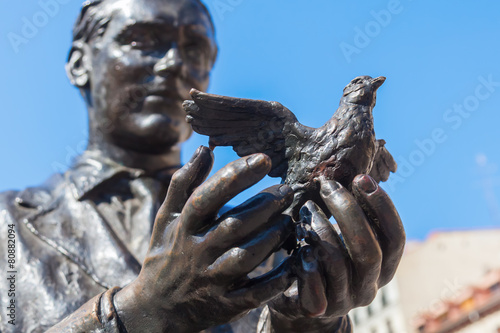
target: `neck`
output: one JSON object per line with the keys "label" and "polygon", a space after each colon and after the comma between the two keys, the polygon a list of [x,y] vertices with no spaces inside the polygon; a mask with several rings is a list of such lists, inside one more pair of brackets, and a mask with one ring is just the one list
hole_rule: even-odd
{"label": "neck", "polygon": [[325,125],[322,126],[325,128],[329,128],[335,130],[337,125],[332,126],[332,124],[343,123],[347,121],[352,124],[352,119],[356,118],[359,119],[363,119],[371,123],[373,123],[372,107],[359,104],[356,104],[342,100],[339,107],[333,115]]}
{"label": "neck", "polygon": [[[103,140],[94,140],[90,139],[88,145],[87,150],[94,153],[97,153],[106,158],[108,158],[121,165],[131,168],[140,169],[148,172],[152,172],[166,168],[179,166],[181,162],[180,157],[180,145],[173,145],[168,151],[158,154],[153,154],[138,152],[121,147],[111,142]],[[90,132],[90,138],[95,137]]]}
{"label": "neck", "polygon": [[370,103],[366,102],[367,103],[357,101],[353,101],[345,97],[342,97],[340,103],[340,105],[344,105],[343,104],[347,105],[360,106],[365,107],[369,107],[373,108],[375,105],[374,101],[370,101]]}

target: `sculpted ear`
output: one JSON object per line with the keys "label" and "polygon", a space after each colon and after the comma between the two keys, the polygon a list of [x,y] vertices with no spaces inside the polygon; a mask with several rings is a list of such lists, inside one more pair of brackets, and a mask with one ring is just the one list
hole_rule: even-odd
{"label": "sculpted ear", "polygon": [[86,53],[85,44],[77,41],[73,43],[73,44],[68,57],[68,60],[65,66],[66,72],[71,84],[79,88],[86,88],[89,84],[90,62]]}
{"label": "sculpted ear", "polygon": [[211,68],[212,70],[214,66],[218,56],[219,50],[218,46],[216,45],[215,44],[215,49],[212,56],[211,63]]}

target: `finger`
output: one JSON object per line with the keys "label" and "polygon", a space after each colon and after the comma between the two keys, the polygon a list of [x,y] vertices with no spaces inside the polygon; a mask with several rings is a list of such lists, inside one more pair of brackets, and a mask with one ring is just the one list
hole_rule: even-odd
{"label": "finger", "polygon": [[271,307],[280,314],[290,317],[308,316],[309,317],[317,317],[325,314],[328,304],[323,276],[319,262],[314,256],[313,248],[310,246],[304,246],[291,258],[295,258],[293,265],[294,274],[297,278],[297,283],[280,296],[271,302]]}
{"label": "finger", "polygon": [[343,248],[342,242],[335,229],[319,206],[311,200],[308,200],[305,204],[300,211],[300,216],[301,220],[305,220],[306,223],[312,227],[321,240],[333,245],[333,246]]}
{"label": "finger", "polygon": [[306,316],[313,317],[317,317],[325,314],[328,304],[326,296],[325,283],[323,279],[323,274],[318,260],[314,256],[313,249],[310,245],[299,249],[299,266],[296,272],[298,279],[298,288],[299,304],[302,311]]}
{"label": "finger", "polygon": [[219,218],[221,222],[205,235],[207,242],[215,245],[220,249],[225,249],[240,244],[258,230],[265,226],[271,218],[280,214],[284,209],[290,205],[293,199],[293,191],[288,185],[276,185],[265,190],[233,209],[232,209]]}
{"label": "finger", "polygon": [[172,177],[165,200],[158,211],[155,220],[152,236],[152,245],[162,241],[163,232],[167,226],[182,210],[185,203],[196,187],[198,187],[206,178],[210,172],[213,164],[213,154],[211,150],[201,145],[196,151],[190,161],[174,174]]}
{"label": "finger", "polygon": [[354,287],[356,291],[355,295],[359,295],[358,305],[367,305],[372,301],[378,288],[377,284],[380,273],[382,258],[382,253],[378,242],[365,214],[353,196],[337,182],[320,177],[320,181],[321,187],[320,194],[324,202],[336,220],[342,233],[344,241],[354,269],[353,279]]}
{"label": "finger", "polygon": [[168,212],[180,213],[189,197],[192,193],[206,178],[210,172],[213,165],[214,160],[212,151],[208,148],[201,145],[196,151],[189,162],[174,174],[169,185],[166,199],[160,208],[159,213],[163,214]]}
{"label": "finger", "polygon": [[207,268],[207,273],[217,278],[228,280],[234,280],[245,276],[252,271],[274,252],[279,249],[282,244],[290,234],[292,230],[293,223],[290,217],[286,215],[282,215],[267,229],[245,244],[231,249],[222,254],[214,263]]}
{"label": "finger", "polygon": [[270,308],[274,315],[278,316],[282,316],[285,318],[304,316],[301,312],[300,301],[298,293],[298,284],[296,280],[294,284],[283,293],[279,296],[275,298],[270,301]]}
{"label": "finger", "polygon": [[246,281],[244,285],[238,287],[238,289],[228,292],[227,298],[242,308],[246,309],[250,309],[258,307],[262,304],[267,302],[285,291],[292,283],[292,277],[291,260],[289,256],[277,267],[263,275]]}
{"label": "finger", "polygon": [[363,208],[368,217],[374,222],[375,226],[374,230],[376,231],[382,251],[382,259],[381,274],[379,280],[379,286],[386,285],[393,277],[403,254],[406,236],[401,219],[393,203],[385,191],[375,183],[373,179],[366,175],[358,175],[353,182],[353,192]]}
{"label": "finger", "polygon": [[[335,229],[319,207],[313,201],[308,201],[302,208],[300,212],[301,219],[311,226],[312,230],[316,233],[317,237],[311,237],[311,243],[313,250],[313,256],[319,261],[324,273],[326,292],[328,303],[328,316],[338,316],[345,315],[346,309],[350,309],[352,305],[351,299],[349,293],[349,281],[351,273],[351,266],[348,254],[340,238]],[[320,240],[314,240],[315,238]]]}
{"label": "finger", "polygon": [[251,155],[247,157],[241,158],[229,164],[220,170],[213,176],[197,188],[189,198],[184,207],[182,213],[184,215],[185,227],[189,232],[197,232],[204,226],[207,220],[215,216],[218,210],[233,197],[259,181],[270,171],[271,165],[271,160],[267,155],[259,153]]}

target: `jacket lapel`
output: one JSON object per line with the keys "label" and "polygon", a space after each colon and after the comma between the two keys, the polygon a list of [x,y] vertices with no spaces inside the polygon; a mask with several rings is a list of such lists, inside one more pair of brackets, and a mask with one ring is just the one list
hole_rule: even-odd
{"label": "jacket lapel", "polygon": [[37,211],[27,217],[23,221],[32,232],[78,265],[98,283],[104,287],[123,286],[135,279],[140,271],[141,266],[114,234],[106,222],[97,210],[93,202],[89,200],[78,200],[73,194],[70,187],[72,184],[65,180],[51,194],[50,199],[37,207]]}

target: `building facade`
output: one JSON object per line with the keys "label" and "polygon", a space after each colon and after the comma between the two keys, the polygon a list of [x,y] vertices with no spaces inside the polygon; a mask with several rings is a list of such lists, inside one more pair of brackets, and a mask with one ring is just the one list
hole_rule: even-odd
{"label": "building facade", "polygon": [[359,333],[407,333],[406,326],[400,302],[399,287],[398,289],[397,277],[386,286],[380,289],[374,301],[368,306],[355,309],[350,312],[350,317],[353,323],[354,332]]}
{"label": "building facade", "polygon": [[[500,229],[486,229],[484,230],[452,231],[435,232],[422,242],[408,242],[400,265],[393,281],[388,285],[380,290],[375,300],[370,306],[353,310],[350,314],[354,324],[356,333],[418,333],[422,323],[423,316],[430,314],[444,314],[450,301],[462,296],[468,290],[469,286],[473,286],[483,279],[485,275],[500,268]],[[498,332],[489,330],[477,330],[478,325],[465,333],[481,333]],[[488,315],[481,321],[481,325],[487,325],[495,317]]]}
{"label": "building facade", "polygon": [[418,319],[417,329],[419,333],[500,333],[500,270],[490,272],[479,284],[469,286],[457,297],[449,301],[442,307],[441,311],[421,314]]}

